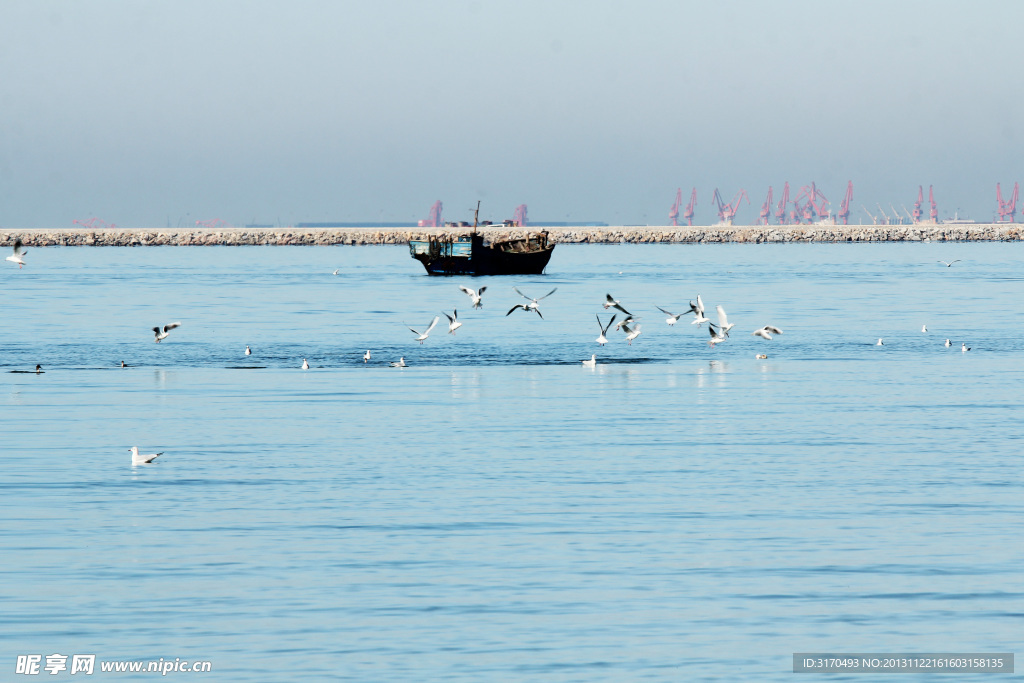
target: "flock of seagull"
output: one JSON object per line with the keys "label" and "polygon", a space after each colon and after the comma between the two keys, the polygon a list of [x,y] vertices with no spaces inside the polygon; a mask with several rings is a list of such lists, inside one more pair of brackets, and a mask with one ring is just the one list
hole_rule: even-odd
{"label": "flock of seagull", "polygon": [[[694,301],[689,301],[689,309],[677,314],[657,306],[658,310],[667,316],[665,322],[670,326],[674,326],[685,316],[693,314],[692,324],[699,328],[707,322],[709,335],[708,345],[713,347],[728,340],[735,323],[730,323],[722,305],[716,305],[717,323],[705,316],[705,305],[699,293]],[[605,310],[612,309],[617,310],[607,322],[602,322],[600,314],[595,315],[600,333],[595,342],[602,347],[609,342],[607,335],[613,326],[624,333],[626,342],[630,345],[641,333],[640,318],[635,316],[609,293],[602,305]],[[526,302],[516,304],[507,311],[506,317],[518,310],[535,313],[543,320],[539,303],[554,294],[558,287],[539,297],[531,297],[514,287],[512,289]],[[459,284],[459,289],[470,298],[471,308],[482,309],[482,298],[487,287],[483,286],[476,290]],[[4,259],[24,268],[26,251],[21,240],[17,239],[13,246],[13,253]],[[423,345],[439,321],[441,316],[435,316],[422,332],[406,324],[407,328],[416,336],[414,340]],[[181,326],[181,322],[174,322],[152,328],[154,340],[158,344],[168,337],[171,331]],[[137,446],[130,448],[132,465],[148,464],[164,453],[140,454]],[[780,335],[784,332],[775,325],[764,325],[750,334],[765,340],[772,340],[774,335]],[[452,313],[443,312],[448,321],[448,333],[454,336],[463,323],[459,321],[457,309],[453,309]],[[592,354],[591,358],[581,362],[584,367],[595,368],[597,364],[596,354]],[[408,367],[403,356],[398,361],[390,362],[388,366],[401,368]],[[369,349],[362,356],[364,363],[369,363],[372,355]],[[950,267],[961,259],[957,259],[950,262],[938,261],[946,267]],[[307,359],[303,357],[301,369],[309,370]],[[960,349],[964,354],[971,349],[963,342]],[[247,357],[253,353],[247,344],[244,353]],[[875,346],[884,346],[883,338],[879,338]],[[767,354],[758,353],[755,358],[766,359]],[[34,372],[38,374],[43,372],[41,366],[37,365]],[[953,344],[949,338],[943,344],[948,348]],[[620,313],[624,316],[616,323]],[[927,333],[926,324],[921,331]],[[121,367],[128,367],[122,360]]]}

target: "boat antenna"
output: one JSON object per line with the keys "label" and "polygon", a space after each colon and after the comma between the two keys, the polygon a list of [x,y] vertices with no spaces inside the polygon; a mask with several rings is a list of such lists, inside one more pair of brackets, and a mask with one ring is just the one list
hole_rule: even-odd
{"label": "boat antenna", "polygon": [[474,216],[474,220],[473,231],[475,234],[478,223],[478,216],[480,205],[480,200],[478,200],[478,204],[475,211]]}

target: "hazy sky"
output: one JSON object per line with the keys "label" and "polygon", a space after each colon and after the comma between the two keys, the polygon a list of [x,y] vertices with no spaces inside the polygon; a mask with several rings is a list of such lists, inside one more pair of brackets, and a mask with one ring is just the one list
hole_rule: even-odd
{"label": "hazy sky", "polygon": [[124,227],[178,225],[219,218],[229,222],[410,221],[424,217],[439,198],[447,220],[467,219],[479,198],[483,218],[506,219],[523,202],[533,220],[599,220],[614,224],[665,224],[677,187],[698,190],[697,221],[714,222],[710,195],[717,186],[728,199],[742,187],[752,196],[736,222],[753,222],[769,185],[799,187],[814,180],[837,209],[849,179],[855,183],[854,218],[868,221],[860,205],[912,206],[919,185],[934,185],[941,218],[955,211],[987,221],[995,210],[995,183],[1007,190],[1024,177],[1024,142],[1020,46],[1024,40],[1024,2],[867,2],[454,0],[438,1],[2,0],[0,12],[0,227],[64,227],[93,215]]}

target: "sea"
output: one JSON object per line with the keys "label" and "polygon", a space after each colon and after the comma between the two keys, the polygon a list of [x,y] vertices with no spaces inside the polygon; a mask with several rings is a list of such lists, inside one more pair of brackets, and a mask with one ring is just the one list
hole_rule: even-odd
{"label": "sea", "polygon": [[[1024,243],[558,245],[544,276],[429,277],[404,246],[30,248],[23,269],[1,262],[0,401],[0,680],[33,679],[17,673],[36,661],[48,681],[70,678],[74,655],[94,655],[94,680],[152,680],[161,674],[100,671],[112,662],[210,663],[206,674],[171,671],[166,677],[227,681],[628,681],[963,680],[956,674],[796,674],[795,653],[1013,653],[1024,631]],[[727,341],[711,347],[708,326],[687,315],[671,326],[662,310],[682,314],[699,295],[714,322],[720,305],[734,326]],[[630,344],[612,326],[605,347],[594,341],[617,309],[602,307],[609,294],[638,319],[641,334]],[[149,465],[131,466],[130,447],[162,455]],[[477,310],[458,286],[487,289]],[[766,324],[783,330],[769,341],[750,334]],[[152,327],[181,322],[156,344]],[[449,335],[446,315],[456,311],[462,326]],[[439,321],[422,345],[415,340],[437,316]],[[540,313],[514,308],[538,297]]]}

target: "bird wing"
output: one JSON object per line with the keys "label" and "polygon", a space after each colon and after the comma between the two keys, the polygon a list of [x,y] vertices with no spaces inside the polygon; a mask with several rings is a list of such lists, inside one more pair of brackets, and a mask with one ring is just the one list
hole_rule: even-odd
{"label": "bird wing", "polygon": [[958,259],[951,261],[950,264],[955,263],[961,261],[960,259]]}
{"label": "bird wing", "polygon": [[515,304],[506,314],[506,316],[510,315],[511,313],[512,312],[519,308],[523,308],[524,310],[527,308],[526,305],[522,304]]}
{"label": "bird wing", "polygon": [[674,314],[660,307],[655,306],[660,311],[667,315],[674,317],[678,317]]}
{"label": "bird wing", "polygon": [[524,298],[532,301],[532,299],[521,292],[518,288],[514,286],[513,288],[516,293],[517,293]]}
{"label": "bird wing", "polygon": [[160,329],[159,327],[155,327],[153,328],[152,328],[155,334],[158,335],[160,334]]}
{"label": "bird wing", "polygon": [[[608,330],[614,322],[617,316],[617,314],[613,314],[609,322],[606,326],[602,328],[602,334],[606,334]],[[598,316],[598,320],[600,324],[600,320]]]}
{"label": "bird wing", "polygon": [[699,294],[698,293],[697,300],[697,312],[702,316],[703,316],[705,309],[703,302]]}
{"label": "bird wing", "polygon": [[20,238],[15,241],[13,248],[13,252],[16,256],[20,256],[28,252],[23,247],[23,243]]}
{"label": "bird wing", "polygon": [[435,316],[427,329],[424,334],[425,335],[429,334],[430,332],[436,325],[439,320],[439,316]]}
{"label": "bird wing", "polygon": [[406,324],[407,328],[411,331],[418,336],[421,334],[416,330],[410,326],[409,327],[407,323],[402,323],[405,324]]}
{"label": "bird wing", "polygon": [[169,332],[169,331],[178,327],[181,326],[181,322],[176,322],[165,325],[163,329],[165,333]]}
{"label": "bird wing", "polygon": [[627,316],[632,314],[619,304],[617,302],[613,307],[625,313]]}
{"label": "bird wing", "polygon": [[556,291],[557,291],[557,287],[555,288],[554,288],[549,292],[543,296],[535,300],[538,301],[548,297]]}
{"label": "bird wing", "polygon": [[450,316],[446,313],[444,313],[444,314],[449,321],[451,323],[455,321],[455,319],[451,316]]}
{"label": "bird wing", "polygon": [[481,297],[484,292],[487,288],[486,286],[481,286],[477,293],[477,297]]}
{"label": "bird wing", "polygon": [[716,308],[720,327],[724,328],[729,326],[726,314],[722,306],[718,305]]}
{"label": "bird wing", "polygon": [[783,334],[782,330],[776,327],[768,325],[763,328],[774,334]]}
{"label": "bird wing", "polygon": [[613,298],[610,294],[606,294],[606,302],[608,306],[612,306],[618,303],[617,302],[617,301],[613,299]]}
{"label": "bird wing", "polygon": [[463,292],[471,297],[477,296],[476,295],[476,293],[472,290],[464,286],[460,285],[459,284],[459,289]]}
{"label": "bird wing", "polygon": [[537,313],[540,318],[543,319],[543,316],[540,311],[539,308],[534,308],[533,310]]}

